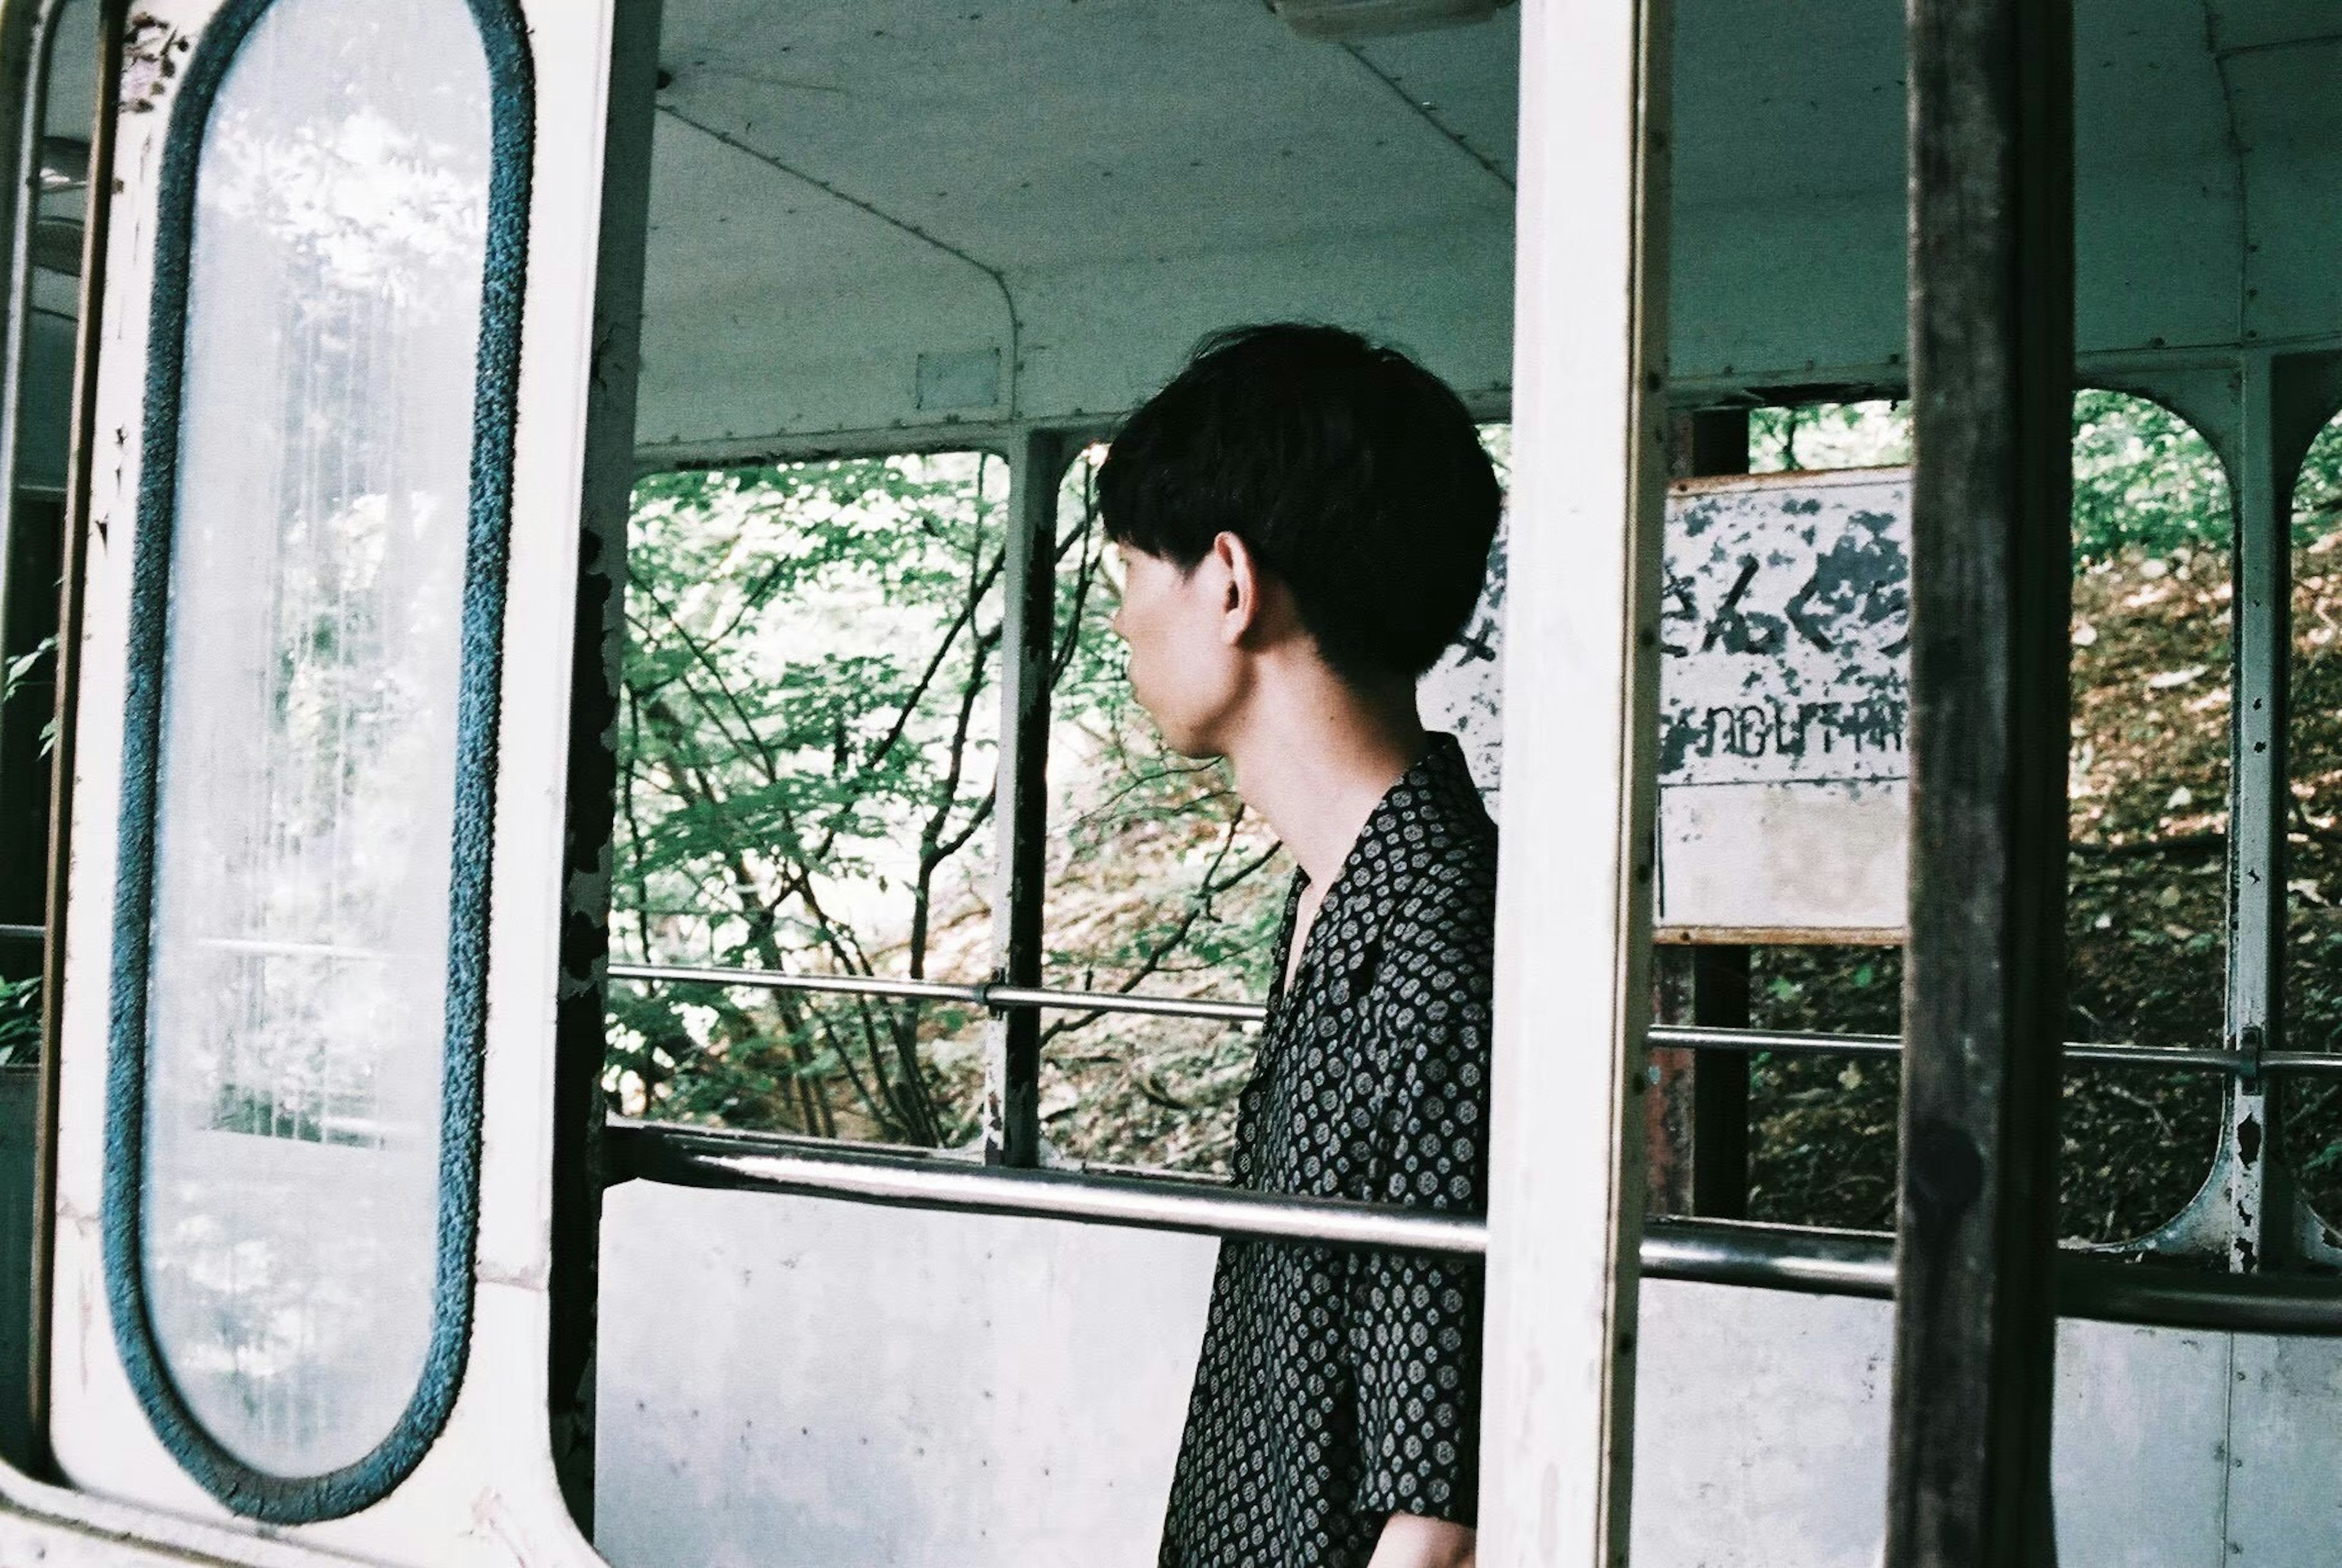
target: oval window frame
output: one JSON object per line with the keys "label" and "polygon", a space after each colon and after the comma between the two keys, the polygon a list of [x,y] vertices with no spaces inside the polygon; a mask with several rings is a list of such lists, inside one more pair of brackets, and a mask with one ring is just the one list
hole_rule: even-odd
{"label": "oval window frame", "polygon": [[391,1431],[361,1460],[315,1475],[286,1476],[261,1471],[232,1453],[201,1423],[173,1381],[155,1336],[144,1276],[142,1230],[150,940],[172,535],[175,526],[188,296],[201,153],[218,91],[254,27],[277,0],[226,0],[193,44],[165,129],[160,167],[126,654],[117,871],[112,934],[102,1231],[104,1278],[118,1353],[132,1389],[161,1443],[196,1483],[233,1513],[267,1523],[305,1523],[345,1516],[382,1500],[409,1475],[445,1427],[463,1380],[474,1317],[495,763],[520,352],[535,138],[534,63],[518,0],[464,0],[482,45],[488,75],[490,172],[474,402],[462,604],[436,1245],[429,1345],[415,1388]]}

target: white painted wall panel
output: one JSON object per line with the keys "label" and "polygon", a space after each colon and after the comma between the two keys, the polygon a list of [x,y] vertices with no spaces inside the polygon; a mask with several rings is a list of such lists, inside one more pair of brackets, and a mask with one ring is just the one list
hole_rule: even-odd
{"label": "white painted wall panel", "polygon": [[[758,1194],[697,1192],[635,1183],[612,1191],[605,1220],[596,1544],[616,1568],[732,1568],[772,1564],[1142,1568],[1151,1563],[1202,1323],[1215,1246],[1205,1240],[1040,1221],[976,1218]],[[1642,1299],[1632,1550],[1635,1568],[1870,1568],[1879,1547],[1890,1369],[1887,1303],[1646,1280]],[[2058,1334],[2057,1482],[2063,1568],[2330,1568],[2342,1553],[2342,1344],[2067,1322]]]}
{"label": "white painted wall panel", "polygon": [[2241,1564],[2269,1563],[2331,1564],[2342,1557],[2342,1342],[2287,1340],[2260,1335],[2238,1335],[2234,1338],[2231,1377],[2237,1406],[2251,1417],[2238,1423],[2226,1459],[2230,1468],[2226,1518],[2228,1551],[2222,1556],[2196,1559]]}
{"label": "white painted wall panel", "polygon": [[1151,1563],[1201,1332],[1216,1243],[1206,1239],[1007,1218],[972,1218],[761,1194],[696,1192],[633,1183],[611,1192],[605,1209],[596,1545],[619,1568],[746,1568],[756,1565],[1142,1568]]}

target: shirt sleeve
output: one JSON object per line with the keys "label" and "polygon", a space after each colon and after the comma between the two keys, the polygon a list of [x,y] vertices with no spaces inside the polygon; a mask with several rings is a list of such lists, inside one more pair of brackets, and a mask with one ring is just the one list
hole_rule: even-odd
{"label": "shirt sleeve", "polygon": [[[1367,1252],[1352,1254],[1349,1339],[1362,1464],[1357,1510],[1366,1513],[1415,1513],[1472,1525],[1476,1521],[1483,1277],[1480,1260],[1446,1254]],[[1377,1201],[1459,1214],[1485,1211],[1486,1086],[1490,1044],[1487,955],[1468,919],[1433,941],[1396,944],[1377,981],[1372,1043],[1383,1062],[1383,1091],[1376,1125]]]}

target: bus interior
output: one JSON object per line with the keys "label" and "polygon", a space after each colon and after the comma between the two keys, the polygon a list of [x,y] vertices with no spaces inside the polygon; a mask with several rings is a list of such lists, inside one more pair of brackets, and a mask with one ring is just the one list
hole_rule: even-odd
{"label": "bus interior", "polygon": [[[1584,8],[1533,0],[616,0],[586,28],[535,0],[5,5],[27,77],[36,181],[22,225],[0,600],[0,1500],[171,1553],[287,1563],[1134,1563],[1153,1560],[1217,1243],[1214,1233],[1313,1236],[1310,1216],[1225,1203],[1226,1124],[1264,992],[1260,946],[1286,873],[1219,778],[1169,757],[1117,684],[1116,588],[1088,482],[1118,422],[1211,333],[1246,322],[1338,324],[1416,355],[1465,398],[1503,472],[1527,474],[1537,431],[1514,440],[1527,299],[1566,275],[1657,324],[1669,474],[1680,495],[1808,494],[1911,464],[1909,74],[1903,8],[1645,0],[1665,37],[1648,272],[1569,270],[1607,220],[1544,208],[1535,245],[1516,225],[1536,170],[1573,165],[1548,129]],[[2342,1114],[2323,881],[2342,784],[2327,591],[2342,468],[2342,28],[2297,0],[2074,0],[2072,306],[2077,500],[2070,696],[2067,1040],[2052,1471],[2058,1553],[2068,1563],[2311,1568],[2342,1554]],[[433,1050],[295,1053],[189,1089],[207,1116],[153,1317],[185,1395],[168,1421],[117,1346],[108,1083],[122,718],[140,598],[122,540],[134,487],[107,408],[135,405],[149,353],[151,186],[192,177],[395,307],[350,383],[426,358],[420,277],[443,236],[433,137],[459,140],[504,86],[490,13],[535,49],[535,258],[514,350],[520,452],[497,793],[470,1384],[450,1387],[465,1455],[500,1445],[537,1467],[491,1508],[445,1444],[364,1507],[232,1480],[364,1472],[411,1415],[409,1392],[443,1371],[445,1135]],[[1903,934],[1894,914],[1666,921],[1635,938],[1654,975],[1624,1231],[1638,1258],[1629,1562],[1858,1568],[1880,1560],[1893,1362],[1896,1061]],[[1569,805],[1507,755],[1505,695],[1550,677],[1506,651],[1524,559],[1565,578],[1616,540],[1524,505],[1471,637],[1442,663],[1426,705],[1458,730],[1507,835]],[[1765,893],[1844,818],[1769,818],[1683,842],[1723,883]],[[368,415],[362,388],[254,373],[254,404],[299,438]],[[376,958],[320,950],[218,982],[386,1002]],[[531,476],[553,426],[583,432],[585,526]],[[300,315],[290,273],[222,312],[232,345]],[[1614,1048],[1540,1016],[1521,1027],[1597,1087]],[[218,95],[193,176],[173,176],[174,95]],[[1578,1112],[1506,1156],[1578,1170]],[[224,554],[219,624],[266,620]],[[234,13],[248,65],[191,63]],[[143,1126],[177,1103],[158,1034]],[[1901,877],[1899,794],[1873,857]],[[501,1066],[500,1019],[544,1049]],[[276,906],[253,900],[251,941],[280,941]]]}

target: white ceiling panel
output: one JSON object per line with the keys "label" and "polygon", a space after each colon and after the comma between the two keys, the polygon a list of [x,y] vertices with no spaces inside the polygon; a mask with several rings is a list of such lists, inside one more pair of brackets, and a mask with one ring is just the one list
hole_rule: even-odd
{"label": "white ceiling panel", "polygon": [[[1290,315],[1340,321],[1404,343],[1470,390],[1507,380],[1517,10],[1473,26],[1343,45],[1299,39],[1254,0],[668,0],[645,350],[642,438],[663,446],[936,424],[916,397],[918,356],[1002,355],[1001,402],[956,417],[1114,413],[1144,397],[1206,328]],[[1676,44],[1673,368],[1682,378],[1775,385],[1894,367],[1902,349],[1905,95],[1902,7],[1892,0],[1680,0]],[[2086,351],[2219,345],[2247,331],[2333,332],[2331,180],[2341,169],[2330,45],[2292,45],[2332,3],[2081,0],[2077,26],[2077,332]],[[2243,278],[2248,186],[2259,259]]]}

